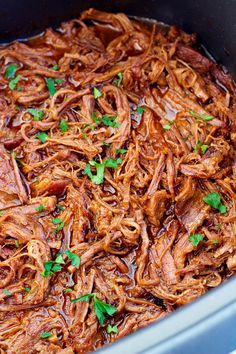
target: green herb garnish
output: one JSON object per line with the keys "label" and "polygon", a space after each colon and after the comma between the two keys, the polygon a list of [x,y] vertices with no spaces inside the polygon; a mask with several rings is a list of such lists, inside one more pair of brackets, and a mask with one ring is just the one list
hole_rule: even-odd
{"label": "green herb garnish", "polygon": [[19,240],[17,240],[19,239],[15,240],[15,244],[16,248],[19,248]]}
{"label": "green herb garnish", "polygon": [[50,332],[43,332],[40,334],[40,338],[42,339],[46,339],[52,336],[53,334]]}
{"label": "green herb garnish", "polygon": [[123,154],[127,153],[127,149],[125,149],[119,148],[121,149],[117,149],[116,152],[117,154],[121,153],[119,154]]}
{"label": "green herb garnish", "polygon": [[45,143],[48,137],[48,134],[44,132],[41,132],[37,134],[36,137],[38,139],[43,143]]}
{"label": "green herb garnish", "polygon": [[138,106],[136,110],[137,112],[137,113],[141,115],[145,112],[145,108],[139,106],[139,108]]}
{"label": "green herb garnish", "polygon": [[66,292],[70,292],[74,289],[70,288],[66,288],[62,291],[66,293]]}
{"label": "green herb garnish", "polygon": [[6,289],[4,289],[3,292],[3,294],[7,296],[11,296],[12,294],[12,292]]}
{"label": "green herb garnish", "polygon": [[95,99],[96,99],[102,96],[102,93],[98,90],[100,89],[98,89],[95,87],[94,86],[93,93]]}
{"label": "green herb garnish", "polygon": [[53,218],[52,221],[53,224],[56,225],[61,223],[63,221],[59,218]]}
{"label": "green herb garnish", "polygon": [[30,291],[31,293],[31,289],[28,287],[24,287],[23,290],[29,293]]}
{"label": "green herb garnish", "polygon": [[123,75],[120,71],[117,75],[118,78],[116,79],[114,79],[113,83],[117,85],[119,87],[120,86],[123,79]]}
{"label": "green herb garnish", "polygon": [[43,277],[49,277],[50,275],[54,275],[55,272],[61,271],[61,264],[63,264],[65,263],[63,259],[62,254],[58,254],[56,257],[55,261],[48,261],[44,263],[44,271],[41,273]]}
{"label": "green herb garnish", "polygon": [[201,115],[191,110],[190,109],[189,114],[192,116],[204,121],[210,121],[214,119],[215,117],[205,114],[203,114]]}
{"label": "green herb garnish", "polygon": [[28,112],[33,116],[33,120],[35,121],[39,121],[42,120],[43,116],[44,116],[44,112],[41,110],[36,109],[32,108],[30,108],[26,111]]}
{"label": "green herb garnish", "polygon": [[106,332],[109,334],[113,333],[117,334],[118,333],[118,329],[117,325],[113,326],[112,327],[109,323],[108,326],[106,328]]}
{"label": "green herb garnish", "polygon": [[215,209],[217,209],[221,214],[225,214],[227,210],[225,205],[222,204],[220,196],[218,192],[213,192],[211,193],[210,193],[206,196],[203,199],[204,202],[209,205]]}
{"label": "green herb garnish", "polygon": [[207,150],[209,146],[210,145],[204,144],[202,145],[201,146],[201,151],[204,155]]}
{"label": "green herb garnish", "polygon": [[63,83],[63,79],[59,78],[56,78],[55,81],[58,85],[61,85]]}
{"label": "green herb garnish", "polygon": [[175,121],[169,121],[169,123],[164,125],[163,124],[163,129],[166,131],[170,130],[171,126],[174,122]]}
{"label": "green herb garnish", "polygon": [[95,313],[98,319],[100,325],[103,325],[105,319],[105,315],[107,315],[111,316],[117,312],[117,308],[98,299],[95,293],[88,293],[90,294],[86,294],[78,298],[70,300],[73,304],[75,302],[82,301],[89,302],[92,297],[93,301],[93,304]]}
{"label": "green herb garnish", "polygon": [[45,78],[45,79],[47,86],[50,96],[53,96],[56,92],[55,84],[54,79],[50,78]]}
{"label": "green herb garnish", "polygon": [[200,242],[204,239],[204,235],[202,234],[191,234],[188,239],[189,239],[189,240],[195,248],[196,247],[197,247]]}
{"label": "green herb garnish", "polygon": [[[87,164],[83,172],[83,174],[86,174],[90,178],[93,183],[98,184],[102,184],[104,180],[104,176],[105,168],[112,168],[116,169],[118,166],[118,165],[122,163],[122,159],[118,158],[118,159],[107,158],[103,163],[98,163],[95,161],[89,161],[89,164]],[[96,174],[93,174],[91,169],[91,165],[92,166],[96,168]]]}
{"label": "green herb garnish", "polygon": [[5,74],[5,75],[7,79],[11,79],[15,77],[15,74],[18,68],[16,64],[10,64],[7,68]]}
{"label": "green herb garnish", "polygon": [[68,124],[66,120],[62,119],[61,118],[60,125],[59,126],[62,133],[64,133],[68,131]]}
{"label": "green herb garnish", "polygon": [[42,204],[38,206],[34,209],[38,212],[40,212],[44,211],[45,208],[44,205],[43,206]]}
{"label": "green herb garnish", "polygon": [[213,241],[212,239],[212,244],[216,245],[220,242],[216,239],[214,239]]}
{"label": "green herb garnish", "polygon": [[61,211],[64,211],[66,209],[64,207],[59,204],[56,204],[56,208]]}
{"label": "green herb garnish", "polygon": [[57,64],[52,67],[52,68],[54,71],[58,71],[59,70],[59,66]]}
{"label": "green herb garnish", "polygon": [[17,84],[21,79],[21,75],[17,75],[14,79],[10,80],[8,85],[10,89],[10,90],[14,90]]}
{"label": "green herb garnish", "polygon": [[71,264],[77,267],[81,266],[80,265],[80,258],[77,254],[73,253],[69,250],[67,250],[63,253],[65,253],[71,261]]}
{"label": "green herb garnish", "polygon": [[93,126],[90,124],[85,124],[82,128],[82,132],[84,132],[84,131],[88,126],[93,132],[95,130],[94,126]]}

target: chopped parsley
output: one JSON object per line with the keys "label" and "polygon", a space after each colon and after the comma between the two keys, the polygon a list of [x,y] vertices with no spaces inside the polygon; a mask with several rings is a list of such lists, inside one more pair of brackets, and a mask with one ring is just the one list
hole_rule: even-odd
{"label": "chopped parsley", "polygon": [[138,106],[136,110],[137,112],[137,113],[141,115],[145,112],[145,108],[139,106],[139,108]]}
{"label": "chopped parsley", "polygon": [[207,114],[203,114],[201,115],[191,110],[190,109],[189,114],[192,116],[204,121],[210,121],[214,119],[216,117],[208,115]]}
{"label": "chopped parsley", "polygon": [[19,246],[19,240],[17,240],[19,239],[15,240],[15,244],[16,248],[19,248],[20,244]]}
{"label": "chopped parsley", "polygon": [[120,71],[117,75],[117,79],[114,79],[113,83],[117,85],[119,87],[121,84],[123,79],[123,75]]}
{"label": "chopped parsley", "polygon": [[52,69],[52,70],[57,71],[59,70],[59,66],[57,64],[53,66]]}
{"label": "chopped parsley", "polygon": [[58,254],[56,257],[55,261],[48,261],[44,263],[44,271],[40,274],[44,277],[49,277],[50,275],[54,275],[55,272],[61,271],[61,264],[63,264],[65,263],[63,259],[62,254]]}
{"label": "chopped parsley", "polygon": [[64,211],[66,209],[64,207],[59,204],[56,204],[56,208],[61,211]]}
{"label": "chopped parsley", "polygon": [[204,155],[207,150],[209,146],[210,145],[204,144],[202,145],[201,146],[201,151]]}
{"label": "chopped parsley", "polygon": [[80,258],[77,254],[73,253],[69,250],[67,250],[63,253],[65,253],[71,261],[71,264],[75,266],[75,267],[79,267],[80,265]]}
{"label": "chopped parsley", "polygon": [[40,334],[40,338],[42,339],[46,339],[52,336],[53,334],[50,332],[43,332]]}
{"label": "chopped parsley", "polygon": [[63,83],[63,79],[59,78],[56,78],[55,81],[58,85],[61,85]]}
{"label": "chopped parsley", "polygon": [[43,206],[42,204],[38,206],[34,209],[38,212],[41,212],[45,210],[45,209],[44,205]]}
{"label": "chopped parsley", "polygon": [[106,328],[106,332],[109,334],[113,333],[117,334],[118,333],[118,329],[117,325],[113,326],[112,327],[109,323],[108,326]]}
{"label": "chopped parsley", "polygon": [[11,79],[15,77],[15,74],[18,68],[19,67],[15,64],[10,64],[7,68],[5,74],[5,75],[7,79]]}
{"label": "chopped parsley", "polygon": [[17,75],[14,79],[10,80],[8,85],[10,89],[10,90],[14,90],[17,84],[21,79],[21,75]]}
{"label": "chopped parsley", "polygon": [[85,129],[89,127],[93,132],[95,130],[94,126],[93,126],[90,124],[86,124],[82,127],[82,131],[83,133]]}
{"label": "chopped parsley", "polygon": [[70,288],[66,288],[62,291],[65,292],[70,292],[74,289]]}
{"label": "chopped parsley", "polygon": [[59,126],[62,133],[64,133],[68,131],[68,124],[66,120],[62,119],[61,118],[60,125]]}
{"label": "chopped parsley", "polygon": [[204,234],[192,234],[189,236],[189,240],[195,248],[196,247],[197,247],[200,242],[204,239]]}
{"label": "chopped parsley", "polygon": [[117,149],[116,152],[117,154],[121,153],[119,154],[125,154],[127,151],[127,149],[125,149],[119,148],[121,149]]}
{"label": "chopped parsley", "polygon": [[[112,168],[116,169],[118,166],[118,165],[122,163],[122,159],[118,158],[118,159],[107,158],[103,163],[98,163],[95,161],[89,161],[89,164],[87,164],[83,172],[83,174],[89,175],[88,176],[94,184],[102,184],[104,180],[104,176],[105,168]],[[92,166],[96,168],[96,174],[93,174],[91,169],[91,165]]]}
{"label": "chopped parsley", "polygon": [[41,132],[37,134],[36,137],[38,139],[43,143],[45,143],[48,137],[48,134],[44,132]]}
{"label": "chopped parsley", "polygon": [[164,125],[163,124],[163,128],[166,132],[167,131],[171,129],[171,125],[175,122],[173,121],[169,121],[169,123]]}
{"label": "chopped parsley", "polygon": [[102,96],[102,93],[98,90],[100,89],[98,89],[95,87],[94,86],[93,93],[95,99],[96,99]]}
{"label": "chopped parsley", "polygon": [[206,196],[203,199],[204,202],[209,205],[215,209],[217,209],[221,214],[225,214],[227,210],[225,205],[222,204],[221,199],[221,198],[218,192],[214,192],[210,193]]}
{"label": "chopped parsley", "polygon": [[212,239],[212,244],[216,245],[220,242],[216,239],[214,239],[213,241]]}
{"label": "chopped parsley", "polygon": [[44,116],[44,112],[41,110],[36,109],[32,108],[30,108],[26,111],[29,113],[33,116],[33,120],[35,121],[39,121],[42,120],[43,116]]}
{"label": "chopped parsley", "polygon": [[8,296],[12,296],[12,292],[6,289],[4,289],[3,292],[4,295]]}
{"label": "chopped parsley", "polygon": [[53,218],[52,221],[53,224],[56,225],[60,224],[62,221],[60,218]]}
{"label": "chopped parsley", "polygon": [[93,111],[92,117],[93,121],[97,124],[103,123],[102,124],[106,125],[104,126],[109,126],[114,128],[118,128],[120,127],[120,123],[118,122],[116,122],[117,116],[111,117],[113,116],[104,115],[100,117],[96,117],[96,113],[94,112]]}
{"label": "chopped parsley", "polygon": [[47,86],[50,96],[53,96],[56,92],[55,84],[54,79],[50,78],[45,78],[45,79]]}
{"label": "chopped parsley", "polygon": [[105,319],[105,315],[107,315],[111,316],[117,312],[117,308],[98,299],[95,293],[88,293],[78,298],[70,300],[73,304],[75,302],[82,301],[89,302],[92,297],[93,301],[93,304],[95,313],[98,319],[100,325],[103,325]]}
{"label": "chopped parsley", "polygon": [[24,291],[29,293],[30,291],[31,293],[31,289],[28,287],[24,287],[23,289]]}
{"label": "chopped parsley", "polygon": [[4,214],[6,212],[4,210],[0,210],[0,216]]}

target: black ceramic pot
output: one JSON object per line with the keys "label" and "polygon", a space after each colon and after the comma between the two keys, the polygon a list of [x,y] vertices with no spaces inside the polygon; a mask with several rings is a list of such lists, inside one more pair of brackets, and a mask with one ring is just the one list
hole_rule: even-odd
{"label": "black ceramic pot", "polygon": [[[236,0],[148,0],[144,1],[140,0],[91,0],[87,1],[77,0],[0,0],[0,42],[5,43],[17,38],[24,38],[42,32],[46,27],[59,25],[62,21],[75,18],[81,11],[90,7],[94,7],[100,10],[116,12],[125,12],[126,14],[149,18],[154,18],[169,24],[176,24],[188,32],[197,32],[202,43],[217,61],[225,65],[235,78],[236,74]],[[109,346],[98,351],[98,353],[111,354],[228,354],[232,352],[236,353],[236,278],[232,278],[216,289],[212,290],[198,300],[178,310],[164,319],[125,338]]]}

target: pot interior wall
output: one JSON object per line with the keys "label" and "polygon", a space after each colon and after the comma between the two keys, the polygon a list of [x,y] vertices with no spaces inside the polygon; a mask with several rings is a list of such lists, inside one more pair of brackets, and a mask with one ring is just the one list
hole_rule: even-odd
{"label": "pot interior wall", "polygon": [[224,64],[236,78],[236,66],[233,61],[236,56],[236,28],[235,24],[236,12],[236,4],[235,0],[200,0],[196,1],[182,0],[151,0],[147,1],[137,0],[114,0],[110,1],[104,0],[90,0],[86,1],[78,0],[39,0],[35,1],[29,0],[0,0],[1,15],[0,28],[0,42],[8,42],[17,38],[24,38],[39,33],[49,26],[57,26],[63,21],[77,17],[81,11],[90,7],[94,7],[101,10],[116,12],[124,12],[129,15],[133,15],[143,17],[154,18],[169,24],[176,24],[188,32],[198,32],[201,43],[205,46],[217,61]]}

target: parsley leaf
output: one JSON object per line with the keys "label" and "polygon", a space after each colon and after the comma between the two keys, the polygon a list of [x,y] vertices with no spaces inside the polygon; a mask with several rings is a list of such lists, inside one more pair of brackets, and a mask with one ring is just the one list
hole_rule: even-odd
{"label": "parsley leaf", "polygon": [[44,211],[45,207],[44,209],[44,204],[43,206],[42,204],[38,206],[34,209],[38,212],[40,212]]}
{"label": "parsley leaf", "polygon": [[54,79],[50,78],[45,78],[45,79],[47,86],[50,96],[53,96],[56,92],[55,84]]}
{"label": "parsley leaf", "polygon": [[72,290],[72,288],[66,288],[62,291],[66,293],[67,292],[71,292]]}
{"label": "parsley leaf", "polygon": [[210,121],[214,119],[215,117],[205,114],[203,114],[201,115],[191,110],[190,109],[189,114],[192,116],[204,121]]}
{"label": "parsley leaf", "polygon": [[10,80],[8,85],[10,89],[10,90],[14,90],[17,84],[21,79],[21,75],[17,75],[14,79]]}
{"label": "parsley leaf", "polygon": [[64,252],[68,257],[70,259],[71,259],[72,266],[73,265],[77,267],[81,266],[80,265],[80,258],[77,254],[73,253],[69,250],[67,250]]}
{"label": "parsley leaf", "polygon": [[93,93],[95,99],[96,99],[102,96],[102,93],[98,90],[100,89],[98,89],[95,87],[94,86]]}
{"label": "parsley leaf", "polygon": [[173,121],[169,121],[169,123],[164,125],[163,124],[163,128],[166,132],[167,131],[171,129],[171,125],[175,122]]}
{"label": "parsley leaf", "polygon": [[55,81],[58,85],[61,85],[63,83],[63,79],[59,78],[56,78]]}
{"label": "parsley leaf", "polygon": [[136,110],[137,112],[137,113],[141,115],[145,112],[145,108],[139,106],[139,108],[138,106]]}
{"label": "parsley leaf", "polygon": [[227,210],[225,205],[222,204],[220,196],[218,192],[213,192],[211,193],[210,193],[206,196],[203,199],[204,202],[209,205],[215,209],[217,209],[220,213],[225,214]]}
{"label": "parsley leaf", "polygon": [[114,79],[113,83],[117,85],[119,87],[120,86],[123,79],[123,75],[120,71],[117,75],[118,78],[116,79]]}
{"label": "parsley leaf", "polygon": [[84,132],[84,131],[88,126],[93,132],[95,130],[94,126],[93,126],[90,124],[85,124],[82,128],[82,132]]}
{"label": "parsley leaf", "polygon": [[40,334],[40,338],[42,339],[46,339],[52,336],[53,334],[50,332],[43,332]]}
{"label": "parsley leaf", "polygon": [[189,240],[195,248],[196,247],[197,247],[200,242],[204,239],[204,235],[202,234],[191,234],[188,239],[189,239]]}
{"label": "parsley leaf", "polygon": [[63,221],[59,218],[54,218],[51,220],[54,225],[57,225],[61,223]]}
{"label": "parsley leaf", "polygon": [[104,323],[105,317],[106,314],[110,316],[112,316],[116,311],[117,313],[117,308],[100,300],[97,298],[95,293],[90,293],[92,294],[86,294],[76,299],[70,300],[71,302],[75,302],[82,301],[89,302],[90,299],[93,298],[93,304],[95,313],[98,319],[100,325],[102,325]]}
{"label": "parsley leaf", "polygon": [[66,120],[62,119],[61,118],[60,125],[59,126],[62,133],[64,133],[68,131],[68,124]]}
{"label": "parsley leaf", "polygon": [[3,292],[3,294],[7,296],[11,296],[12,294],[12,292],[6,289],[4,289]]}
{"label": "parsley leaf", "polygon": [[54,275],[54,273],[60,271],[61,269],[61,264],[63,264],[65,263],[63,258],[62,255],[63,254],[58,254],[56,257],[55,261],[48,261],[44,263],[44,271],[40,274],[44,277],[49,277],[50,275]]}
{"label": "parsley leaf", "polygon": [[48,137],[48,134],[44,132],[41,132],[37,134],[36,137],[38,139],[43,143],[45,143]]}
{"label": "parsley leaf", "polygon": [[107,116],[109,115],[105,115],[101,117],[101,122],[106,126],[110,126],[114,128],[118,128],[120,127],[120,123],[119,122],[115,122],[115,121],[117,118],[117,116],[113,117]]}
{"label": "parsley leaf", "polygon": [[26,287],[22,289],[27,292],[31,292],[31,289],[29,287]]}
{"label": "parsley leaf", "polygon": [[66,209],[64,207],[59,204],[56,204],[56,208],[61,211],[64,211]]}
{"label": "parsley leaf", "polygon": [[20,244],[19,246],[19,240],[17,240],[19,239],[15,240],[15,244],[16,248],[19,248]]}
{"label": "parsley leaf", "polygon": [[[83,174],[89,175],[88,176],[94,184],[102,184],[104,180],[104,177],[105,167],[117,169],[118,165],[122,163],[122,159],[118,158],[118,159],[107,158],[103,163],[98,163],[95,161],[89,161],[89,164],[87,164],[83,172]],[[94,166],[96,169],[96,174],[93,174],[91,168],[91,166]]]}
{"label": "parsley leaf", "polygon": [[42,120],[43,116],[44,116],[44,112],[41,110],[36,109],[32,108],[30,108],[26,111],[28,112],[33,116],[33,120],[35,121],[39,121]]}
{"label": "parsley leaf", "polygon": [[15,77],[15,74],[18,68],[19,67],[15,64],[10,64],[7,68],[5,74],[5,75],[7,79],[11,79]]}
{"label": "parsley leaf", "polygon": [[118,329],[117,325],[113,326],[112,327],[109,323],[107,327],[106,326],[106,331],[108,334],[113,333],[117,334],[118,333]]}
{"label": "parsley leaf", "polygon": [[116,152],[117,154],[121,153],[119,154],[125,154],[127,151],[127,149],[125,149],[119,148],[121,149],[117,149]]}
{"label": "parsley leaf", "polygon": [[57,64],[52,67],[52,68],[54,71],[58,71],[59,70],[59,66]]}
{"label": "parsley leaf", "polygon": [[204,144],[201,146],[201,150],[204,155],[207,150],[209,146],[210,145]]}
{"label": "parsley leaf", "polygon": [[216,239],[214,239],[213,241],[212,239],[212,244],[216,245],[220,242]]}

